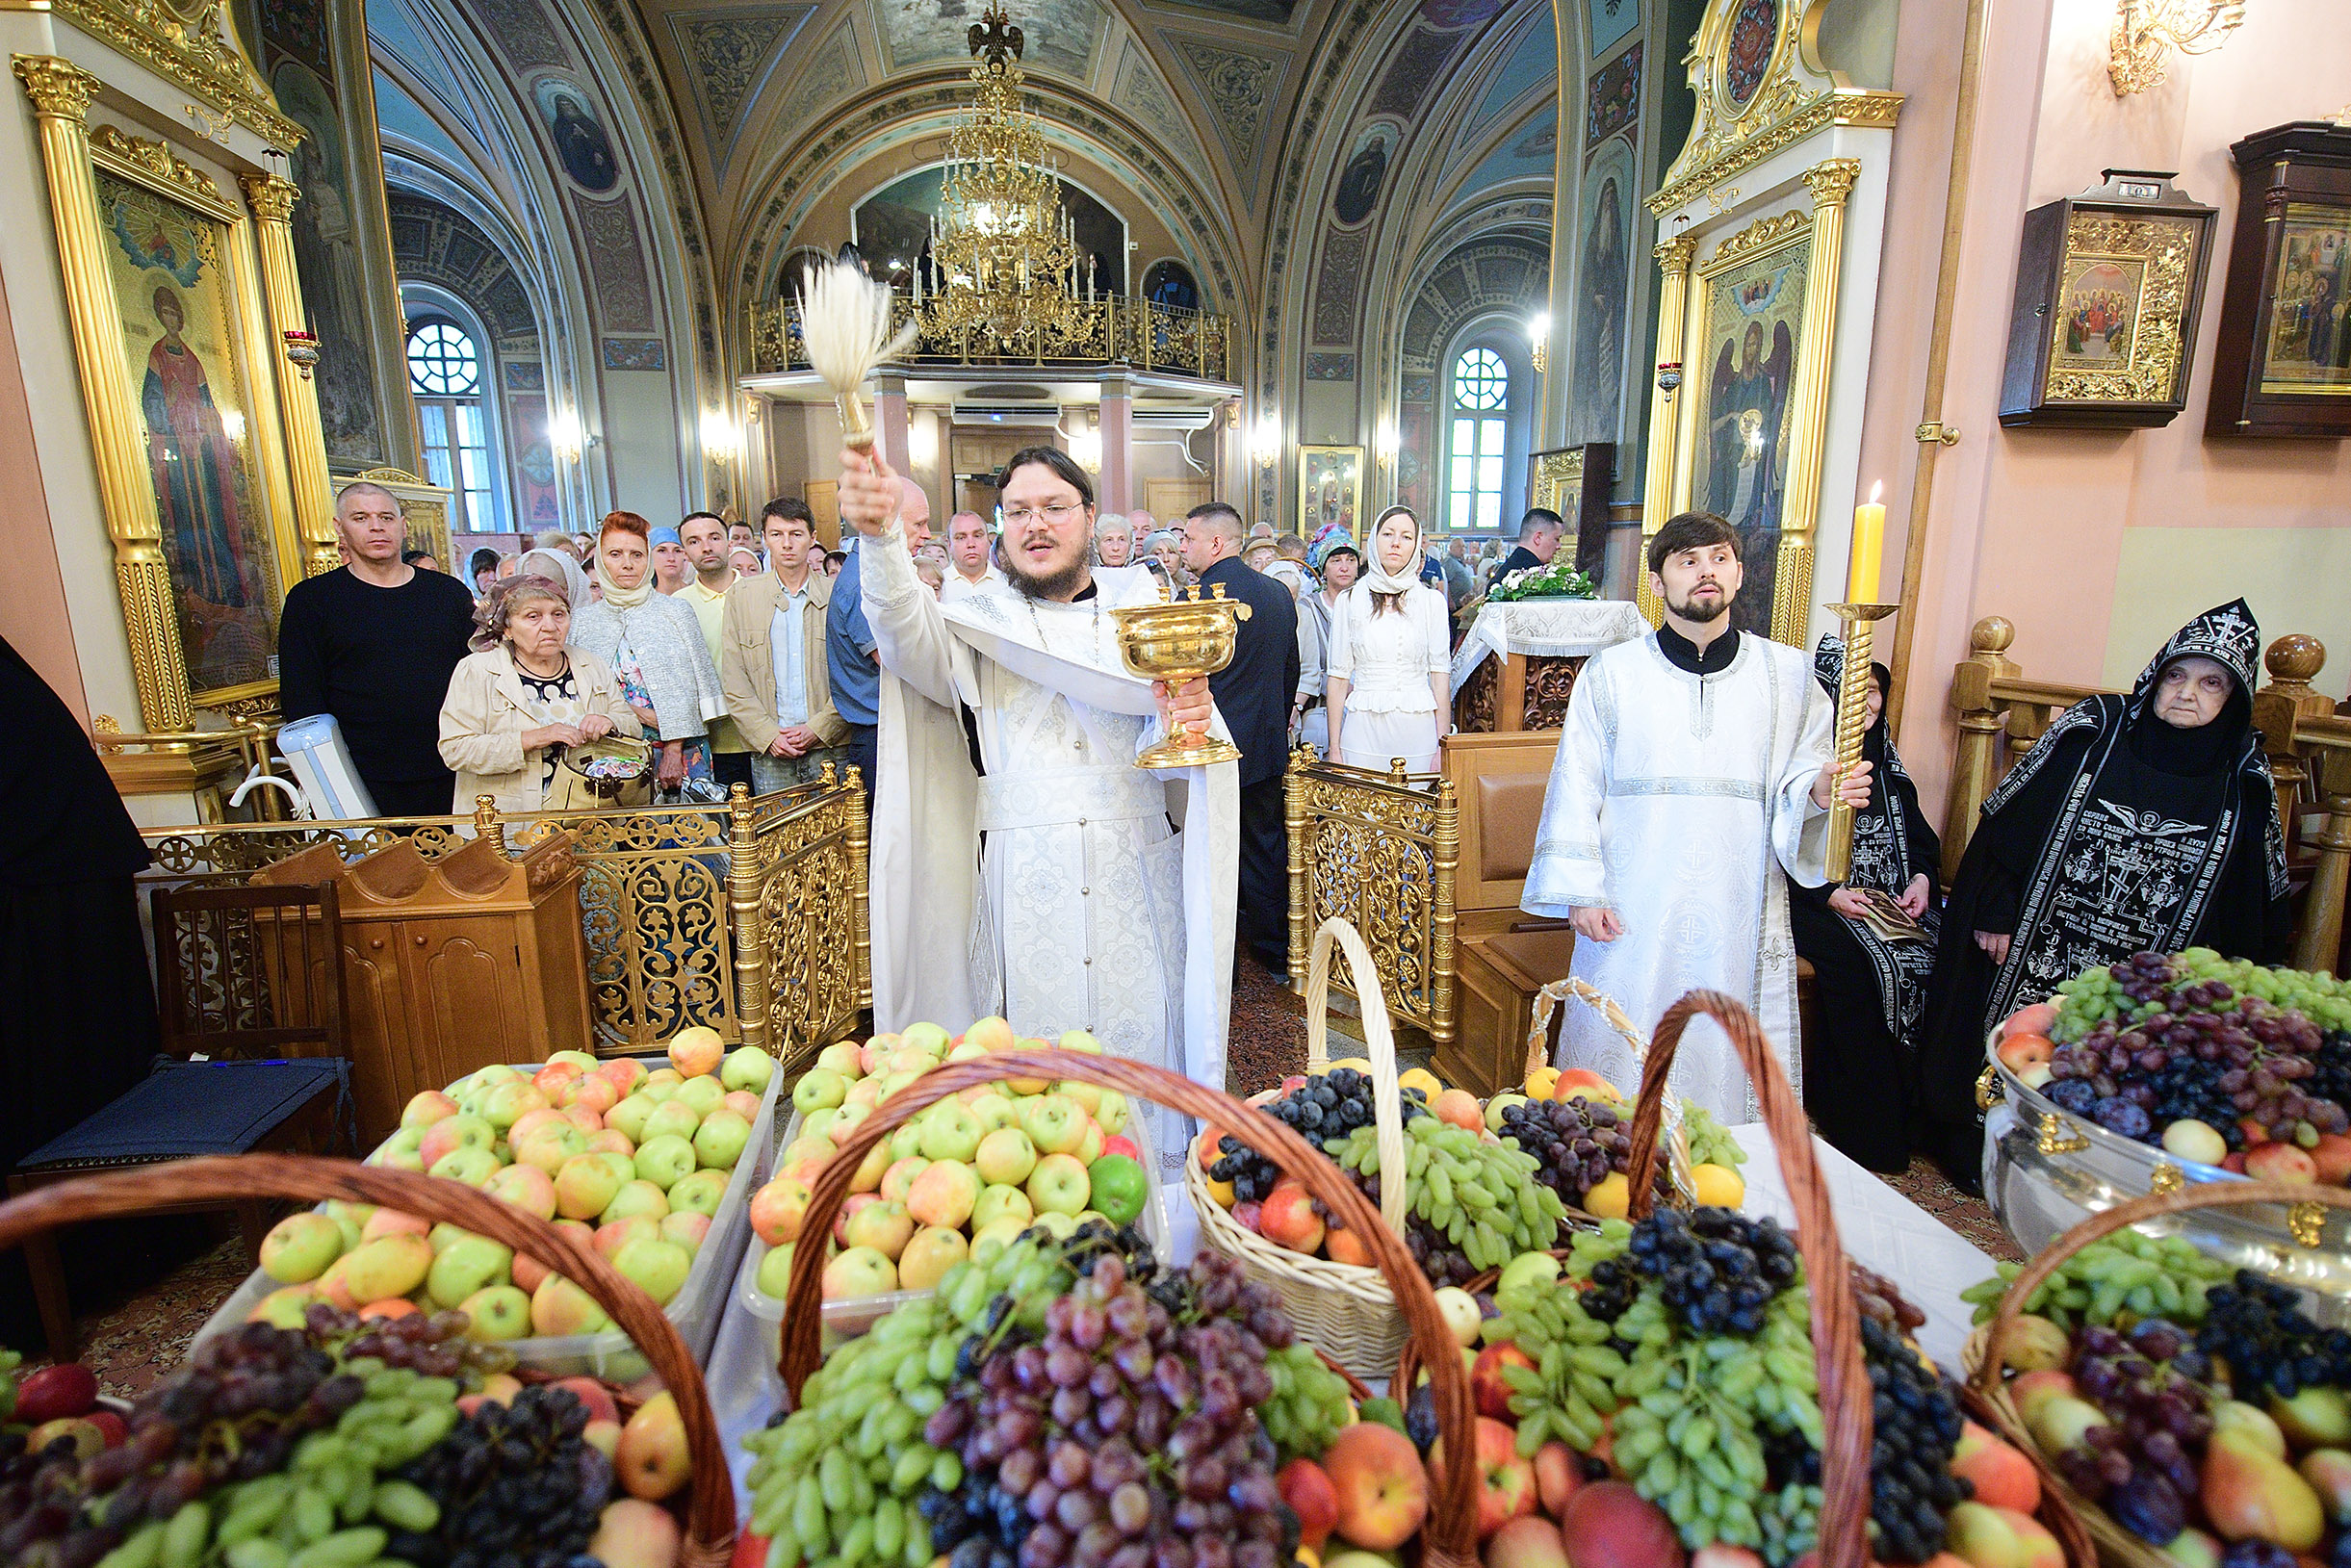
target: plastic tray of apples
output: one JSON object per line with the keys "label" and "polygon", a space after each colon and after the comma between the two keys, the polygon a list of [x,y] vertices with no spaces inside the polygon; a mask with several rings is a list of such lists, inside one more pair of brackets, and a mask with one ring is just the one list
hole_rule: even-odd
{"label": "plastic tray of apples", "polygon": [[[749,1196],[773,1144],[774,1116],[783,1081],[764,1053],[746,1046],[713,1063],[709,1053],[725,1049],[712,1030],[685,1031],[672,1044],[669,1058],[598,1060],[581,1053],[557,1053],[550,1062],[586,1063],[580,1076],[624,1070],[618,1064],[633,1063],[640,1085],[646,1070],[682,1064],[702,1069],[688,1076],[758,1084],[756,1110],[698,1244],[693,1247],[682,1282],[673,1276],[678,1258],[670,1248],[646,1248],[645,1264],[665,1276],[639,1281],[659,1299],[664,1288],[671,1292],[662,1309],[699,1363],[708,1358],[749,1230]],[[643,1375],[647,1366],[628,1336],[617,1328],[604,1327],[579,1332],[497,1335],[521,1365],[554,1375],[585,1374],[623,1383]],[[265,1269],[250,1275],[202,1327],[190,1349],[246,1321],[286,1288]],[[535,1272],[524,1329],[534,1320],[560,1322],[567,1309],[585,1321],[604,1321],[604,1314],[575,1287],[554,1291],[562,1300],[537,1308],[544,1270]],[[504,1248],[487,1242],[478,1271],[485,1280],[499,1281],[519,1272],[504,1262]],[[337,1222],[367,1221],[327,1203],[313,1211]],[[538,1075],[547,1064],[521,1064],[511,1068],[516,1074]],[[750,1051],[769,1064],[763,1078],[743,1051]],[[447,1246],[465,1246],[480,1238],[448,1237]],[[614,1247],[614,1264],[630,1272]],[[349,1251],[348,1232],[337,1245]],[[512,1080],[530,1087],[534,1076]],[[436,1239],[435,1263],[444,1248]],[[379,1160],[389,1142],[370,1159]]]}

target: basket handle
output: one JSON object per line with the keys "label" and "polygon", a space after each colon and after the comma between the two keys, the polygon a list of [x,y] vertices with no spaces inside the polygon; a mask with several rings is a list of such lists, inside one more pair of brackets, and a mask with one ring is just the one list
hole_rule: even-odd
{"label": "basket handle", "polygon": [[2066,1260],[2095,1241],[2150,1219],[2206,1208],[2277,1202],[2290,1211],[2301,1205],[2351,1211],[2351,1191],[2324,1185],[2228,1181],[2198,1182],[2167,1194],[2152,1194],[2093,1214],[2057,1237],[2030,1259],[2002,1295],[1987,1329],[1979,1363],[1971,1374],[1970,1384],[1987,1396],[2000,1387],[2005,1342],[2028,1299]]}
{"label": "basket handle", "polygon": [[43,1185],[0,1204],[0,1249],[59,1225],[145,1212],[186,1198],[334,1200],[368,1203],[463,1227],[549,1265],[595,1298],[634,1342],[676,1401],[692,1459],[683,1562],[689,1568],[723,1568],[732,1555],[736,1524],[733,1482],[720,1434],[695,1360],[659,1305],[596,1251],[520,1209],[459,1182],[386,1168],[298,1155],[254,1153],[178,1160]]}
{"label": "basket handle", "polygon": [[[1333,1215],[1363,1237],[1414,1339],[1444,1353],[1429,1355],[1441,1430],[1466,1434],[1475,1429],[1468,1379],[1427,1281],[1404,1246],[1336,1165],[1293,1131],[1261,1111],[1166,1068],[1111,1056],[1046,1049],[1008,1052],[943,1064],[903,1088],[858,1123],[814,1181],[800,1231],[803,1238],[826,1239],[866,1154],[891,1132],[943,1098],[1008,1076],[1078,1081],[1118,1091],[1234,1132],[1296,1178]],[[794,1249],[782,1324],[779,1370],[793,1405],[820,1362],[822,1245]],[[1475,1466],[1446,1466],[1424,1535],[1424,1568],[1473,1568],[1477,1561]]]}
{"label": "basket handle", "polygon": [[[1311,1073],[1328,1067],[1328,997],[1332,949],[1335,943],[1346,961],[1356,990],[1372,1074],[1377,1149],[1382,1171],[1404,1171],[1407,1162],[1392,1027],[1380,976],[1366,943],[1353,923],[1341,915],[1328,918],[1316,933],[1310,956],[1305,1002],[1307,1029],[1307,1069]],[[1407,1182],[1382,1180],[1379,1217],[1399,1238],[1406,1235],[1408,1205]]]}
{"label": "basket handle", "polygon": [[1873,1393],[1863,1361],[1858,1309],[1827,1187],[1819,1168],[1805,1113],[1756,1016],[1738,1000],[1718,991],[1698,989],[1681,997],[1664,1014],[1646,1056],[1633,1124],[1628,1167],[1630,1214],[1639,1220],[1650,1212],[1658,1136],[1666,1079],[1688,1025],[1701,1014],[1713,1019],[1730,1040],[1754,1088],[1797,1220],[1796,1237],[1810,1288],[1810,1320],[1822,1428],[1820,1558],[1821,1568],[1862,1568],[1867,1560],[1866,1529],[1872,1503]]}

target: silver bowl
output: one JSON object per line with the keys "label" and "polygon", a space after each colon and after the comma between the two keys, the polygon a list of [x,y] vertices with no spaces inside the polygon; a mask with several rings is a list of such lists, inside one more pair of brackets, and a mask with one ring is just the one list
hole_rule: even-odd
{"label": "silver bowl", "polygon": [[[2036,1252],[2084,1218],[2124,1202],[2190,1183],[2248,1181],[2235,1172],[2178,1157],[2159,1147],[2123,1137],[2063,1110],[2022,1080],[1994,1055],[1987,1044],[1988,1072],[1980,1088],[1988,1096],[1983,1175],[1985,1193],[1996,1217],[2027,1252]],[[2312,1298],[2312,1316],[2324,1324],[2351,1326],[2351,1229],[2342,1211],[2268,1203],[2195,1210],[2144,1222],[2139,1228],[2155,1235],[2179,1235],[2233,1269],[2246,1268],[2307,1292]]]}

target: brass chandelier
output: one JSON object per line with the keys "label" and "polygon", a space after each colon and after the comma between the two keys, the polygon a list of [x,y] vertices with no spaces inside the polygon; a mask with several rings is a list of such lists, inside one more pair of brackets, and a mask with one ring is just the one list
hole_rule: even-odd
{"label": "brass chandelier", "polygon": [[969,29],[974,103],[949,135],[943,189],[943,216],[932,218],[932,255],[943,284],[926,307],[925,337],[965,341],[975,351],[1046,353],[1080,343],[1093,333],[1094,267],[1091,258],[1081,263],[1072,221],[1061,205],[1056,166],[1047,156],[1044,136],[1020,98],[1022,36],[996,0],[992,0],[980,22]]}

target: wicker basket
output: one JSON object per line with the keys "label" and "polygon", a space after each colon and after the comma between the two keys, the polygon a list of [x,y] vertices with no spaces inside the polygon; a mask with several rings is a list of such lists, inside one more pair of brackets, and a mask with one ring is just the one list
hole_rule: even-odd
{"label": "wicker basket", "polygon": [[525,1212],[465,1184],[395,1170],[297,1155],[250,1154],[191,1159],[92,1175],[39,1188],[0,1204],[0,1249],[61,1224],[136,1214],[186,1198],[342,1200],[377,1205],[465,1228],[546,1264],[584,1290],[632,1336],[677,1403],[692,1459],[681,1562],[685,1568],[722,1568],[730,1559],[736,1537],[735,1495],[721,1437],[694,1359],[659,1305],[599,1253]]}
{"label": "wicker basket", "polygon": [[2006,1392],[2002,1371],[2006,1340],[2027,1299],[2065,1260],[2097,1240],[2151,1219],[2200,1209],[2269,1203],[2287,1213],[2304,1204],[2351,1210],[2351,1191],[2328,1186],[2266,1183],[2219,1182],[2189,1185],[2169,1194],[2148,1195],[2097,1213],[2055,1238],[2028,1263],[2002,1295],[1993,1318],[1972,1333],[1963,1350],[1963,1365],[1978,1414],[2034,1461],[2041,1474],[2045,1497],[2054,1497],[2076,1516],[2106,1562],[2127,1568],[2177,1568],[2177,1561],[2116,1523],[2103,1508],[2079,1496],[2046,1462]]}
{"label": "wicker basket", "polygon": [[[1393,1294],[1391,1310],[1413,1339],[1427,1347],[1450,1346],[1451,1339],[1429,1285],[1403,1246],[1339,1169],[1296,1133],[1258,1110],[1165,1068],[1108,1056],[1046,1050],[1013,1052],[942,1066],[922,1075],[858,1124],[814,1184],[802,1234],[825,1236],[844,1203],[855,1173],[871,1147],[929,1106],[961,1091],[1012,1075],[1094,1083],[1243,1134],[1351,1228],[1361,1230]],[[795,1250],[783,1321],[780,1371],[791,1404],[820,1363],[821,1247]],[[1478,1475],[1464,1464],[1438,1478],[1422,1535],[1421,1568],[1476,1568]],[[1466,1372],[1456,1356],[1434,1376],[1440,1430],[1459,1436],[1455,1452],[1465,1452],[1474,1418]]]}
{"label": "wicker basket", "polygon": [[[1536,994],[1527,1041],[1527,1056],[1522,1082],[1541,1067],[1549,1066],[1549,1029],[1559,1001],[1572,999],[1598,1012],[1608,1026],[1627,1044],[1636,1063],[1645,1063],[1649,1047],[1630,1016],[1613,998],[1581,979],[1569,975],[1549,984]],[[1663,1126],[1667,1153],[1667,1175],[1677,1206],[1688,1206],[1693,1199],[1691,1157],[1679,1097],[1667,1086],[1662,1092]]]}

